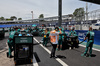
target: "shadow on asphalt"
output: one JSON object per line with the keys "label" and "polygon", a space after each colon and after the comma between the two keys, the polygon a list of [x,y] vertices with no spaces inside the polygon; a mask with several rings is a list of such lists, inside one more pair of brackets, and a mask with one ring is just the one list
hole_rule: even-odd
{"label": "shadow on asphalt", "polygon": [[32,45],[39,45],[41,43],[35,43]]}
{"label": "shadow on asphalt", "polygon": [[85,53],[81,51],[76,49],[72,49],[74,50],[81,53]]}
{"label": "shadow on asphalt", "polygon": [[0,53],[2,53],[8,50],[9,49],[5,49],[1,52]]}
{"label": "shadow on asphalt", "polygon": [[[96,55],[94,54],[92,54],[91,57],[96,57]],[[89,53],[87,53],[87,57],[89,57]]]}
{"label": "shadow on asphalt", "polygon": [[59,58],[66,59],[66,57],[61,55],[56,55],[58,59]]}
{"label": "shadow on asphalt", "polygon": [[33,52],[34,55],[37,62],[41,62],[39,58],[39,57],[36,52]]}
{"label": "shadow on asphalt", "polygon": [[46,47],[51,47],[53,45],[49,44],[51,45],[47,45]]}
{"label": "shadow on asphalt", "polygon": [[92,54],[91,57],[96,57],[96,55],[94,54]]}

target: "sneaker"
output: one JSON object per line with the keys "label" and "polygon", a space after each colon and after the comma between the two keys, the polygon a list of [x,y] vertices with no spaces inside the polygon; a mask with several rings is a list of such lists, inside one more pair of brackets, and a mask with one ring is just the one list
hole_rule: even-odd
{"label": "sneaker", "polygon": [[86,57],[86,55],[85,54],[81,54],[81,56]]}

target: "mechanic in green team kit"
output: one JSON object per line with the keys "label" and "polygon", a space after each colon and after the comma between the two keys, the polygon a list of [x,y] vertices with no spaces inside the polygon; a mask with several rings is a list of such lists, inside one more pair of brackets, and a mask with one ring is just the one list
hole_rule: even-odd
{"label": "mechanic in green team kit", "polygon": [[7,42],[8,42],[9,50],[8,57],[11,58],[12,56],[11,52],[14,50],[14,40],[13,42],[15,34],[16,33],[18,28],[16,26],[15,31],[11,31],[9,34],[9,38]]}
{"label": "mechanic in green team kit", "polygon": [[74,27],[73,26],[72,31],[69,32],[69,36],[77,36],[76,32]]}
{"label": "mechanic in green team kit", "polygon": [[46,46],[47,46],[49,34],[46,28],[44,33],[43,40],[43,45]]}
{"label": "mechanic in green team kit", "polygon": [[90,27],[88,32],[87,32],[86,36],[84,40],[88,39],[86,46],[85,51],[82,55],[81,53],[81,56],[85,56],[85,58],[88,51],[89,46],[90,47],[89,56],[90,58],[92,54],[92,49],[94,41],[94,34],[96,34],[92,31],[92,27]]}
{"label": "mechanic in green team kit", "polygon": [[59,31],[58,32],[62,31],[61,32],[61,34],[59,34],[59,38],[56,50],[58,50],[59,45],[60,46],[60,50],[62,50],[62,47],[63,35],[64,32],[63,32],[61,27],[59,27]]}
{"label": "mechanic in green team kit", "polygon": [[69,28],[69,34],[67,35],[71,36],[71,28]]}

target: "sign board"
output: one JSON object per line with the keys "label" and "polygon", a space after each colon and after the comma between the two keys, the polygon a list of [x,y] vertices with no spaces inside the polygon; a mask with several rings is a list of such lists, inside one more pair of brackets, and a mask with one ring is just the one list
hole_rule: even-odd
{"label": "sign board", "polygon": [[31,43],[32,45],[33,41],[33,37],[31,36],[24,36],[26,37],[20,36],[21,37],[17,36],[19,37],[15,37],[15,44],[19,44],[22,43],[20,44],[25,43]]}

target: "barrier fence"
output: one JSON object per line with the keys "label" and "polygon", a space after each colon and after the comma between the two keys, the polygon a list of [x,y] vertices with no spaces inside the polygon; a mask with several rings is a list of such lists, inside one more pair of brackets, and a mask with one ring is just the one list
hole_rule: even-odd
{"label": "barrier fence", "polygon": [[[76,30],[78,37],[79,41],[83,41],[88,31],[86,30]],[[94,31],[95,33],[94,40],[94,44],[99,45],[100,45],[100,31]],[[65,30],[65,31],[68,35],[69,31],[69,30]],[[86,41],[85,40],[85,42],[86,42]]]}

